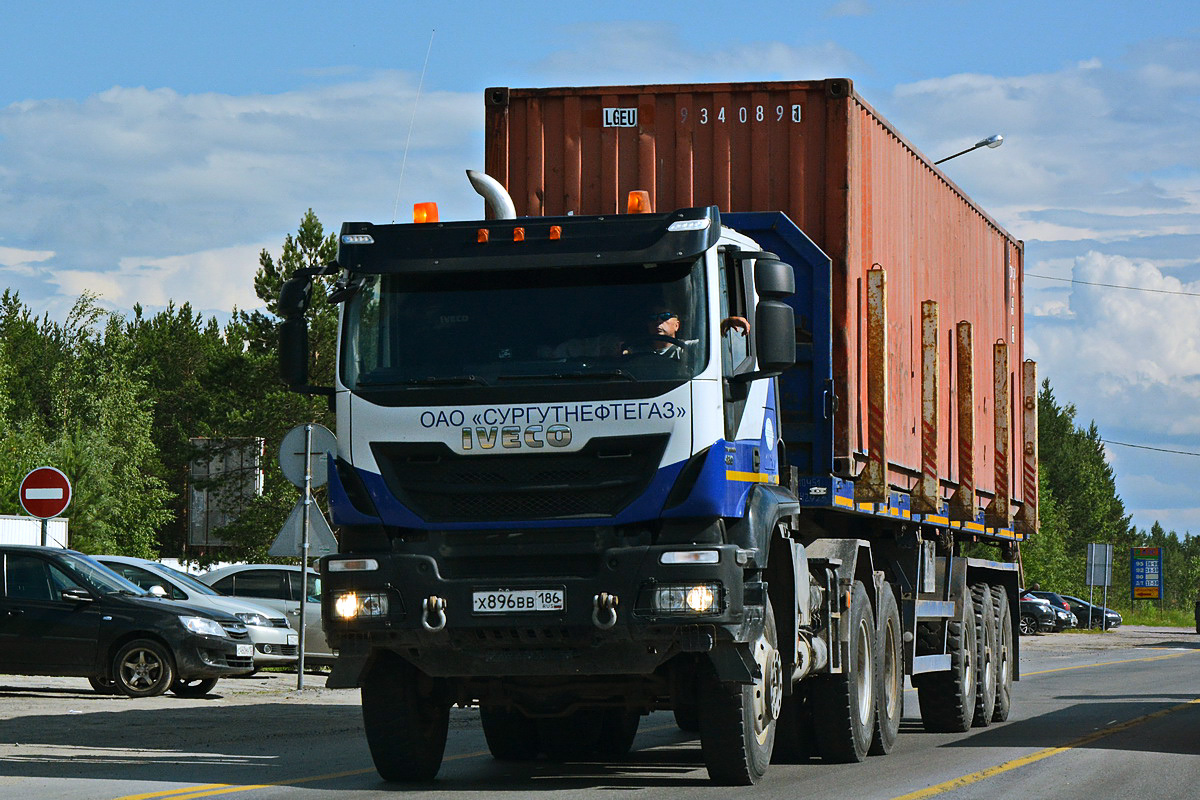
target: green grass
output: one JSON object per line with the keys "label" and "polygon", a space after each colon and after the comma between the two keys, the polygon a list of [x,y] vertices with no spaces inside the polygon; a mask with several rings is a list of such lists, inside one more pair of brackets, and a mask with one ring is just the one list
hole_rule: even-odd
{"label": "green grass", "polygon": [[1158,606],[1142,601],[1132,611],[1124,609],[1119,610],[1123,618],[1123,624],[1190,628],[1195,629],[1195,619],[1191,610],[1173,609],[1160,610]]}

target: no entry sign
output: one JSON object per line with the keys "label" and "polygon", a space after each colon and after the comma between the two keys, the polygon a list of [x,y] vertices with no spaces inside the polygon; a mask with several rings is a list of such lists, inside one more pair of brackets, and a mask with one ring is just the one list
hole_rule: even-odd
{"label": "no entry sign", "polygon": [[59,470],[52,467],[44,466],[35,469],[27,474],[20,485],[19,498],[21,505],[29,515],[43,519],[53,518],[61,514],[68,507],[71,497],[71,486],[67,477]]}

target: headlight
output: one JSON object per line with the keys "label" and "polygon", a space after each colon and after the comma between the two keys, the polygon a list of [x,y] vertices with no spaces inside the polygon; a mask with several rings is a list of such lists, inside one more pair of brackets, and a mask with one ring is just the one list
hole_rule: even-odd
{"label": "headlight", "polygon": [[235,614],[244,624],[266,627],[272,627],[271,621],[264,615],[253,612],[240,612]]}
{"label": "headlight", "polygon": [[217,621],[206,617],[182,616],[179,619],[186,629],[196,634],[220,637],[226,636],[225,631]]}
{"label": "headlight", "polygon": [[661,614],[720,614],[721,585],[717,583],[702,583],[698,584],[664,585],[656,587],[654,591],[654,610]]}
{"label": "headlight", "polygon": [[334,614],[338,619],[346,621],[364,617],[382,617],[388,614],[388,599],[385,593],[360,593],[352,591],[334,593],[332,603]]}

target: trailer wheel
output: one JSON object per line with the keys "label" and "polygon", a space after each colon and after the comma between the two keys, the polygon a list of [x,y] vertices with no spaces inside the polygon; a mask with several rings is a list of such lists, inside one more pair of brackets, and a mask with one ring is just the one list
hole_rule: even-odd
{"label": "trailer wheel", "polygon": [[977,633],[976,684],[975,704],[973,726],[978,727],[987,727],[991,723],[996,701],[998,677],[998,636],[996,622],[994,600],[990,586],[984,582],[971,585],[972,601],[976,618]]}
{"label": "trailer wheel", "polygon": [[901,621],[894,593],[890,585],[884,584],[879,597],[877,649],[879,653],[879,678],[876,689],[876,710],[873,742],[869,751],[869,755],[884,755],[890,752],[896,742],[903,714],[904,682]]}
{"label": "trailer wheel", "polygon": [[754,683],[746,685],[719,681],[711,667],[700,676],[699,703],[700,738],[703,757],[711,779],[719,785],[752,785],[760,780],[770,763],[776,732],[776,724],[782,700],[783,682],[781,657],[778,651],[775,620],[769,599],[766,605],[763,632],[753,646],[753,656],[760,673]]}
{"label": "trailer wheel", "polygon": [[815,678],[810,694],[814,718],[821,721],[815,728],[817,748],[823,760],[832,763],[852,763],[862,761],[872,745],[876,707],[875,694],[878,681],[879,661],[875,619],[870,599],[862,582],[854,581],[849,612],[846,616],[850,629],[849,656],[842,673]]}
{"label": "trailer wheel", "polygon": [[494,758],[501,761],[529,761],[535,759],[541,751],[537,725],[535,721],[516,709],[510,710],[484,704],[480,709],[481,724],[489,750]]}
{"label": "trailer wheel", "polygon": [[996,699],[992,716],[993,721],[1002,722],[1007,720],[1010,714],[1012,693],[1014,652],[1011,610],[1007,593],[1002,586],[993,586],[993,595],[995,599],[998,637]]}
{"label": "trailer wheel", "polygon": [[434,778],[439,770],[447,740],[450,704],[439,683],[397,657],[389,656],[376,660],[363,681],[361,692],[364,727],[371,755],[378,772],[384,780],[398,782],[428,781]]}
{"label": "trailer wheel", "polygon": [[[958,599],[959,619],[947,622],[946,647],[951,657],[951,670],[942,672],[926,673],[914,676],[913,682],[917,689],[923,725],[929,732],[965,732],[971,728],[974,712],[977,642],[976,618],[970,596]],[[926,652],[940,652],[942,645],[939,626],[920,624],[918,633],[922,640]]]}

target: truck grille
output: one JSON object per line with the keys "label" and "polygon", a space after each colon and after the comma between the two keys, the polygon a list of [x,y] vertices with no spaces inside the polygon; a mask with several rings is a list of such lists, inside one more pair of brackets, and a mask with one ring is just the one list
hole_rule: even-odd
{"label": "truck grille", "polygon": [[372,450],[388,489],[407,507],[427,522],[460,522],[614,517],[646,489],[658,468],[669,437],[665,434],[597,438],[575,453],[524,452],[461,456],[440,443],[372,443]]}

